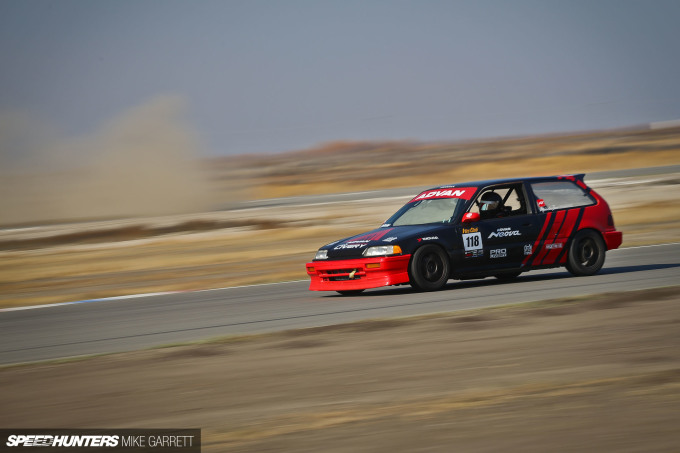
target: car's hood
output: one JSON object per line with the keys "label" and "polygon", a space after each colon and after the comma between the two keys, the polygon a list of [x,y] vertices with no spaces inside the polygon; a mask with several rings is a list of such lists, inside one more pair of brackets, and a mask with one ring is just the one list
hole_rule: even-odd
{"label": "car's hood", "polygon": [[365,249],[372,246],[393,244],[402,246],[403,249],[405,244],[410,243],[419,239],[423,240],[445,228],[450,228],[450,225],[444,226],[438,224],[434,225],[428,225],[399,226],[393,227],[383,227],[364,233],[334,242],[327,245],[321,248],[328,250],[328,258],[352,258],[361,257]]}

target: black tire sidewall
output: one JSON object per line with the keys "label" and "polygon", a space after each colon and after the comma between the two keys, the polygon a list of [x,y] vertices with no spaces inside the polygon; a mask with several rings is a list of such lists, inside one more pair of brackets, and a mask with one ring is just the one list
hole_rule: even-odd
{"label": "black tire sidewall", "polygon": [[[434,291],[443,288],[449,279],[450,275],[450,264],[449,259],[445,251],[439,246],[432,244],[428,244],[418,248],[413,255],[409,264],[409,274],[410,284],[416,289],[422,291]],[[424,260],[431,256],[433,254],[439,257],[442,266],[441,275],[436,281],[427,280],[421,273],[421,268]]]}
{"label": "black tire sidewall", "polygon": [[[590,230],[580,230],[575,236],[571,242],[569,249],[567,263],[567,270],[574,275],[579,276],[588,276],[596,274],[602,267],[605,261],[606,249],[605,243],[601,237],[597,232]],[[581,263],[579,257],[581,247],[583,247],[584,242],[590,240],[595,244],[598,255],[596,260],[592,265],[585,266]]]}

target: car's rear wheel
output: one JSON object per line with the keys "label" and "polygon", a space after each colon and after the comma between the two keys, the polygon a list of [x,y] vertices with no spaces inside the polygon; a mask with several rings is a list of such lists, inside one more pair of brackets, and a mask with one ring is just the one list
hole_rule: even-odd
{"label": "car's rear wheel", "polygon": [[586,276],[593,275],[601,269],[605,261],[606,247],[603,240],[599,234],[592,230],[583,230],[578,232],[570,244],[566,267],[569,272],[576,276]]}
{"label": "car's rear wheel", "polygon": [[445,285],[449,278],[450,272],[450,266],[448,256],[442,248],[432,244],[428,244],[416,250],[412,257],[409,266],[409,282],[415,289],[423,291],[432,291],[440,289]]}
{"label": "car's rear wheel", "polygon": [[342,290],[336,291],[340,294],[344,296],[355,296],[363,292],[364,290],[365,289],[360,289],[358,290]]}

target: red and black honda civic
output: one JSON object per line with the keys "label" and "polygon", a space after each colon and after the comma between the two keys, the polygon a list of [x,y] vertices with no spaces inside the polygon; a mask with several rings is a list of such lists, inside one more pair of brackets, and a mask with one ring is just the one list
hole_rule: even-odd
{"label": "red and black honda civic", "polygon": [[493,276],[500,279],[512,279],[530,270],[565,266],[575,276],[584,276],[596,274],[604,264],[606,251],[618,248],[622,242],[622,233],[616,230],[610,208],[605,200],[584,183],[584,174],[575,175],[480,181],[437,187],[420,193],[395,213],[378,229],[328,244],[319,249],[313,261],[305,265],[311,280],[310,291],[337,291],[343,294],[354,294],[369,288],[408,284],[419,290],[428,291],[441,289],[449,279],[469,279]]}

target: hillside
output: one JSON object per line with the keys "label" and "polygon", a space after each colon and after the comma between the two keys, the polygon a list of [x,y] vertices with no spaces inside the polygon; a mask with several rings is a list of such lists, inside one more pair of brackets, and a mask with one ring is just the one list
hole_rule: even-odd
{"label": "hillside", "polygon": [[271,155],[226,157],[210,160],[209,165],[212,181],[217,183],[220,201],[227,202],[234,193],[249,199],[325,193],[348,192],[396,187],[425,186],[469,180],[531,175],[587,172],[680,163],[680,127],[661,129],[632,129],[565,135],[556,135],[451,143],[395,142],[337,142],[302,151]]}

